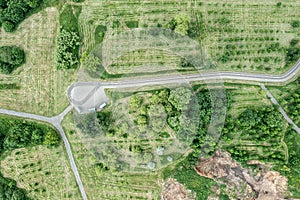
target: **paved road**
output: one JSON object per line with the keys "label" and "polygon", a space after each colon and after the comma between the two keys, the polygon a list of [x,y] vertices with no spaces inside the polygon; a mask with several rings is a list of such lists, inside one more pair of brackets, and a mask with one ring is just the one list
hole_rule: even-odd
{"label": "paved road", "polygon": [[[294,77],[300,70],[300,59],[290,70],[282,75],[276,76],[256,74],[252,74],[232,72],[215,72],[199,74],[191,75],[181,75],[163,76],[156,78],[150,78],[118,81],[112,82],[97,82],[73,83],[68,90],[68,96],[70,100],[71,94],[71,90],[75,87],[82,85],[94,85],[98,87],[91,92],[81,101],[75,103],[82,103],[86,101],[97,89],[101,87],[106,88],[116,88],[137,87],[151,85],[156,85],[187,82],[207,80],[228,79],[249,81],[266,82],[276,82],[278,83],[287,81]],[[27,113],[14,111],[10,110],[0,109],[0,113],[3,114],[25,118],[37,120],[46,122],[51,124],[56,127],[60,134],[63,139],[65,145],[72,169],[74,174],[81,193],[83,199],[87,200],[87,197],[75,163],[70,145],[62,127],[61,122],[64,117],[72,108],[72,106],[70,106],[59,115],[51,118],[46,117]],[[282,109],[281,112],[289,122],[289,123],[293,123],[288,117]],[[273,103],[276,103],[276,99],[272,98]]]}
{"label": "paved road", "polygon": [[[183,83],[197,81],[220,80],[230,79],[231,80],[235,80],[252,81],[266,83],[282,83],[287,81],[293,78],[300,70],[300,58],[297,63],[287,72],[281,75],[273,75],[275,76],[269,75],[257,74],[234,72],[210,72],[201,74],[185,75],[173,75],[161,76],[156,78],[152,78],[134,79],[117,81],[109,82],[77,82],[71,85],[67,91],[67,95],[69,99],[73,105],[78,105],[82,104],[88,100],[100,87],[105,88],[120,88],[139,87],[153,85],[159,85],[177,83]],[[95,86],[94,90],[90,91],[81,101],[77,101],[73,98],[71,94],[74,87],[86,86],[88,85]]]}
{"label": "paved road", "polygon": [[55,127],[56,127],[60,134],[65,146],[69,159],[71,167],[76,179],[76,181],[78,185],[83,199],[87,200],[87,197],[81,180],[77,168],[76,164],[74,160],[71,148],[69,142],[61,125],[61,123],[64,117],[72,108],[71,104],[70,106],[65,109],[62,113],[57,116],[49,118],[47,117],[22,112],[12,111],[13,110],[0,109],[0,113],[3,114],[8,115],[25,118],[32,119],[45,122],[51,124]]}
{"label": "paved road", "polygon": [[267,95],[270,99],[273,104],[278,106],[279,108],[279,110],[283,116],[286,121],[293,126],[294,130],[299,134],[300,134],[300,129],[289,117],[277,101],[271,93],[265,86],[264,84],[261,84],[261,88],[267,93]]}
{"label": "paved road", "polygon": [[110,82],[104,82],[100,83],[103,87],[110,88],[115,88],[132,87],[150,85],[165,84],[185,82],[202,81],[208,80],[227,79],[237,80],[250,81],[262,82],[279,83],[285,82],[289,80],[295,76],[300,70],[300,58],[297,63],[287,72],[281,75],[274,75],[253,74],[249,73],[231,72],[211,72],[199,74],[187,75],[182,75],[162,76],[157,78],[135,79],[126,80],[122,81]]}

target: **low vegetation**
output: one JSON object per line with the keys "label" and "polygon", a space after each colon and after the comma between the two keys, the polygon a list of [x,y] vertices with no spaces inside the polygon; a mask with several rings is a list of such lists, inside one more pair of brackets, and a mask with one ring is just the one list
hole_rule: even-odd
{"label": "low vegetation", "polygon": [[[93,49],[97,40],[101,40],[102,36],[98,37],[94,37],[95,31],[99,25],[106,27],[106,34],[113,34],[125,31],[131,28],[170,28],[179,33],[188,36],[201,44],[206,49],[211,60],[216,62],[216,68],[220,70],[237,71],[245,71],[275,73],[282,73],[295,63],[286,63],[286,51],[289,46],[288,39],[298,37],[299,14],[298,9],[299,4],[294,1],[288,2],[282,2],[266,1],[259,4],[256,2],[226,2],[209,0],[207,1],[196,1],[192,3],[182,0],[175,1],[171,0],[162,1],[156,0],[149,2],[145,1],[137,2],[133,2],[130,7],[121,1],[105,2],[101,2],[93,1],[92,5],[86,4],[83,9],[80,24],[80,28],[84,36],[83,49]],[[131,54],[127,63],[144,63],[138,54]],[[120,41],[116,42],[121,46],[128,41]],[[124,63],[113,63],[119,67],[122,67]],[[110,9],[114,9],[114,15],[110,14]],[[139,9],[142,4],[143,10]],[[132,64],[131,69],[136,66]],[[284,27],[284,31],[279,27]]]}
{"label": "low vegetation", "polygon": [[191,190],[196,193],[196,199],[199,200],[208,199],[208,195],[212,194],[211,188],[215,185],[217,185],[218,184],[214,181],[210,179],[201,176],[197,174],[194,168],[195,164],[194,159],[192,155],[190,155],[182,161],[177,164],[176,165],[165,168],[162,172],[162,179],[166,179],[170,177],[174,178],[179,182],[184,185],[187,189]]}
{"label": "low vegetation", "polygon": [[[159,174],[155,172],[146,173],[144,170],[143,173],[118,172],[110,170],[107,166],[104,165],[103,160],[98,158],[89,148],[87,141],[82,139],[84,134],[77,130],[71,114],[68,114],[63,122],[64,129],[71,130],[66,133],[70,142],[72,145],[73,154],[77,163],[77,167],[80,169],[82,181],[88,196],[92,199],[160,199],[160,185],[157,180],[159,179]],[[95,143],[99,146],[100,140]],[[101,143],[100,147],[104,147],[103,143]],[[126,143],[130,142],[127,138]],[[139,142],[145,143],[145,141],[141,141]],[[104,114],[108,116],[110,114]],[[95,141],[97,138],[93,138]],[[130,141],[132,144],[134,141]]]}
{"label": "low vegetation", "polygon": [[[55,56],[56,42],[59,26],[59,11],[54,7],[47,7],[41,11],[30,16],[20,24],[15,32],[11,33],[7,33],[4,31],[0,31],[0,42],[1,46],[11,46],[12,44],[24,50],[26,55],[26,62],[18,69],[10,75],[1,76],[1,81],[0,85],[1,90],[0,95],[0,107],[2,108],[26,112],[48,116],[53,116],[62,112],[67,106],[69,102],[65,94],[66,90],[75,79],[74,70],[56,70]],[[13,90],[3,89],[5,88],[15,85]],[[46,2],[42,5],[46,7]]]}
{"label": "low vegetation", "polygon": [[25,62],[25,52],[21,49],[15,46],[1,46],[0,49],[0,71],[5,74],[10,74],[14,70],[20,66]]}
{"label": "low vegetation", "polygon": [[38,7],[42,2],[42,0],[1,0],[0,3],[0,25],[2,24],[3,29],[8,32],[11,32],[15,30],[17,25],[24,20],[27,15]]}
{"label": "low vegetation", "polygon": [[[92,149],[104,165],[109,167],[110,170],[124,171],[138,171],[146,169],[151,170],[160,168],[179,158],[179,155],[186,151],[186,147],[197,130],[197,104],[190,88],[180,87],[172,89],[164,89],[144,92],[140,92],[130,95],[121,92],[112,93],[112,104],[104,109],[95,116],[91,115],[81,116],[75,119],[77,125],[87,137],[94,138],[86,140],[88,142],[100,141],[105,143],[97,148]],[[183,143],[179,145],[178,141]]]}

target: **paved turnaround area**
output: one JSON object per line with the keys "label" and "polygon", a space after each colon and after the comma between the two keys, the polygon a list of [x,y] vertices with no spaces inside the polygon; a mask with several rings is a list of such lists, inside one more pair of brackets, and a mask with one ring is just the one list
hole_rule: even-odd
{"label": "paved turnaround area", "polygon": [[[127,80],[112,82],[96,82],[74,83],[68,90],[67,94],[72,104],[74,105],[74,102],[72,102],[71,92],[74,87],[80,87],[80,85],[91,85],[97,87],[97,89],[91,91],[95,91],[99,88],[115,88],[138,87],[152,85],[168,84],[177,83],[197,81],[206,80],[214,80],[225,79],[240,80],[261,82],[265,83],[270,82],[276,82],[278,83],[285,82],[293,78],[300,70],[300,59],[298,62],[287,72],[282,75],[276,76],[255,74],[251,74],[231,72],[217,72],[198,74],[193,75],[173,76],[163,76],[156,78],[137,79],[133,80]],[[13,116],[25,118],[32,119],[49,123],[56,127],[60,134],[64,142],[65,147],[68,155],[71,166],[81,193],[83,199],[87,200],[86,192],[85,191],[76,166],[69,142],[61,125],[64,116],[74,107],[70,105],[62,113],[57,116],[52,117],[48,117],[21,112],[13,111],[12,110],[0,109],[0,113]],[[89,92],[88,94],[84,95],[81,94],[81,96],[85,96],[81,101],[75,102],[75,107],[77,103],[85,103],[92,95],[93,97],[93,92]],[[282,109],[281,113],[283,114],[285,118],[289,123],[294,124],[291,120]],[[270,95],[272,94],[268,93],[273,103],[278,102]],[[299,128],[294,126],[294,128],[300,135]],[[261,88],[265,89],[264,84]]]}

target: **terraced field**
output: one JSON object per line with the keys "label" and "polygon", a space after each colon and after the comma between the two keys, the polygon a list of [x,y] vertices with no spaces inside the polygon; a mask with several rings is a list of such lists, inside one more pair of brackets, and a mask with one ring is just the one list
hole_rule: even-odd
{"label": "terraced field", "polygon": [[9,109],[50,116],[60,113],[68,104],[65,92],[72,81],[74,77],[74,71],[57,71],[55,64],[55,47],[56,35],[58,27],[58,11],[53,7],[49,7],[36,14],[31,16],[19,25],[18,29],[13,33],[6,33],[3,31],[0,32],[0,41],[1,45],[15,45],[20,47],[25,50],[26,58],[27,62],[10,76],[0,75],[1,84],[5,84],[9,83],[17,85],[19,89],[5,90],[1,90],[0,95],[0,107]]}
{"label": "terraced field", "polygon": [[265,92],[258,86],[252,85],[247,85],[229,84],[225,84],[232,94],[232,104],[231,108],[228,112],[228,114],[230,114],[234,116],[238,116],[241,113],[248,107],[252,108],[259,107],[268,106],[272,106],[271,102],[270,101],[266,96]]}
{"label": "terraced field", "polygon": [[15,150],[8,154],[0,163],[1,171],[5,177],[8,177],[16,180],[18,187],[23,188],[27,191],[28,196],[34,199],[81,199],[80,194],[73,174],[69,165],[67,156],[61,144],[59,147],[50,149],[43,146],[38,146],[27,149],[24,148]]}
{"label": "terraced field", "polygon": [[[281,4],[273,0],[262,1],[252,0],[246,2],[226,1],[175,1],[168,0],[160,1],[156,0],[152,1],[133,1],[127,2],[118,0],[110,1],[105,1],[87,0],[85,5],[83,5],[82,13],[79,19],[80,28],[84,36],[84,45],[83,50],[89,52],[98,43],[115,34],[135,28],[148,28],[159,27],[166,28],[171,19],[179,14],[185,14],[191,18],[190,28],[195,28],[202,31],[196,35],[188,34],[194,39],[202,45],[204,55],[212,61],[215,70],[243,71],[271,73],[281,73],[287,69],[285,65],[285,50],[288,46],[291,39],[300,37],[299,32],[300,28],[292,28],[291,23],[296,20],[299,20],[300,14],[298,11],[300,8],[300,2],[293,0],[286,1]],[[134,73],[135,67],[144,62],[143,58],[148,56],[151,57],[151,53],[145,52],[142,58],[139,53],[135,53],[127,54],[121,61],[117,61],[110,67],[118,69],[109,71],[114,74],[120,67],[126,66],[125,73]],[[159,67],[159,63],[150,59],[150,63]],[[117,44],[122,47],[122,40]],[[164,55],[164,52],[158,52],[159,54]],[[145,67],[144,72],[149,71]],[[177,70],[180,63],[177,63]],[[123,61],[127,59],[127,63]],[[177,62],[175,58],[173,62]],[[202,24],[198,23],[201,20]]]}
{"label": "terraced field", "polygon": [[[296,1],[284,1],[281,6],[277,6],[277,1],[262,1],[252,0],[247,2],[225,1],[227,2],[206,1],[201,12],[205,13],[208,33],[204,45],[210,53],[210,55],[218,61],[220,69],[232,70],[255,71],[278,73],[286,69],[284,66],[285,51],[284,47],[288,46],[290,40],[294,38],[299,38],[299,29],[292,28],[291,23],[294,20],[299,20],[299,14],[300,2]],[[227,53],[230,55],[226,60],[224,56]],[[228,62],[222,62],[222,58]]]}

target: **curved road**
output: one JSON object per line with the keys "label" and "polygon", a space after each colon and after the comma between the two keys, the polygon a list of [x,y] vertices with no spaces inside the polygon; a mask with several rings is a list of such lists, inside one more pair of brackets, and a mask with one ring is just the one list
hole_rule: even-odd
{"label": "curved road", "polygon": [[253,74],[249,73],[231,72],[211,72],[199,74],[187,75],[181,75],[163,76],[156,78],[135,79],[127,80],[112,82],[99,82],[103,87],[108,88],[117,88],[130,87],[150,85],[165,84],[185,82],[190,82],[197,81],[223,79],[242,80],[246,81],[265,82],[280,83],[285,82],[293,78],[300,70],[300,58],[297,63],[287,72],[281,75],[277,75],[271,76],[273,75]]}
{"label": "curved road", "polygon": [[[273,82],[278,83],[285,82],[293,78],[300,70],[300,59],[288,72],[281,75],[277,76],[243,73],[233,72],[215,72],[199,74],[191,75],[181,75],[163,76],[156,78],[137,79],[131,80],[127,80],[111,82],[90,82],[80,83],[82,82],[75,83],[69,87],[67,94],[72,103],[72,100],[70,95],[72,89],[79,86],[84,85],[95,85],[98,90],[99,87],[108,88],[121,88],[141,86],[152,85],[164,84],[177,83],[206,80],[227,79],[241,80],[261,82]],[[61,125],[61,123],[64,117],[72,108],[72,106],[70,106],[57,116],[51,118],[33,114],[3,109],[0,109],[0,113],[3,114],[25,118],[32,119],[49,123],[56,127],[60,134],[64,142],[65,147],[69,158],[70,164],[74,174],[81,193],[83,199],[87,200],[86,192],[85,191],[77,169],[69,142],[67,138]],[[93,93],[96,89],[93,89],[84,99],[80,101],[80,103],[85,102]]]}
{"label": "curved road", "polygon": [[[297,63],[287,72],[281,75],[269,75],[257,74],[234,72],[210,72],[201,74],[183,75],[179,75],[161,76],[156,78],[152,78],[134,79],[117,81],[107,82],[77,82],[73,84],[68,88],[67,95],[70,101],[74,106],[78,105],[83,104],[100,88],[120,88],[137,87],[153,85],[157,85],[177,83],[183,83],[196,81],[217,80],[221,80],[225,79],[236,80],[252,81],[266,83],[270,82],[275,83],[282,83],[287,81],[293,78],[300,70],[300,58]],[[71,95],[73,88],[81,86],[94,86],[95,88],[88,93],[83,99],[77,100]]]}

